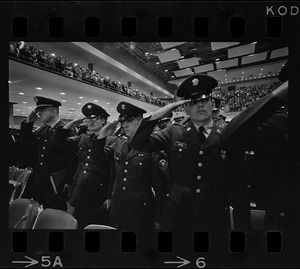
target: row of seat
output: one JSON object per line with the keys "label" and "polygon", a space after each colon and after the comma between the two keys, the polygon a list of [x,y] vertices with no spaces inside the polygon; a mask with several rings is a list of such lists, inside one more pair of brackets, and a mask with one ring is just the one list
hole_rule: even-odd
{"label": "row of seat", "polygon": [[[9,207],[9,228],[12,229],[77,229],[77,221],[74,216],[64,211],[56,209],[49,209],[51,208],[43,209],[42,207],[38,202],[31,199],[18,198],[18,199],[13,200]],[[96,225],[92,224],[84,228],[87,229],[116,229],[110,226],[102,225]]]}
{"label": "row of seat", "polygon": [[14,199],[21,198],[25,189],[28,179],[32,171],[30,168],[19,168],[14,166],[10,166],[9,169],[9,181],[11,193],[9,203],[10,205]]}

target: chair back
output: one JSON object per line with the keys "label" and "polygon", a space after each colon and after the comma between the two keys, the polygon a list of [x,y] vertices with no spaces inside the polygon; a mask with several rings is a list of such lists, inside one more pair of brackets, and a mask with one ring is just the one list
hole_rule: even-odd
{"label": "chair back", "polygon": [[33,226],[33,229],[77,229],[77,220],[70,214],[65,211],[54,209],[53,209],[48,208],[43,210],[39,213]]}
{"label": "chair back", "polygon": [[[29,177],[32,171],[31,170],[31,169],[26,168],[24,169],[19,169],[15,172],[14,177],[15,181],[14,185],[14,189],[11,196],[10,200],[10,204],[14,199],[21,198],[22,196],[24,191]],[[10,184],[12,181],[14,180],[10,180]]]}
{"label": "chair back", "polygon": [[10,204],[9,209],[9,228],[12,229],[32,229],[34,222],[35,221],[38,214],[39,208],[40,207],[39,203],[31,199],[27,199],[19,198],[21,199],[16,199]]}
{"label": "chair back", "polygon": [[91,224],[89,225],[84,228],[85,230],[88,229],[103,230],[118,230],[115,228],[110,226],[104,225],[95,224]]}
{"label": "chair back", "polygon": [[10,166],[9,169],[9,180],[15,180],[15,177],[16,173],[19,169],[19,168],[14,166]]}

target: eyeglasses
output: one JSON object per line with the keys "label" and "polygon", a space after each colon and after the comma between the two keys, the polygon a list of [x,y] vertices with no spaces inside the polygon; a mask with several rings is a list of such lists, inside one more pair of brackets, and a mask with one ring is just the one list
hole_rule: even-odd
{"label": "eyeglasses", "polygon": [[191,100],[190,104],[191,103],[194,104],[194,105],[198,103],[199,102],[203,103],[207,103],[210,99],[210,97],[206,97],[208,98],[199,99]]}

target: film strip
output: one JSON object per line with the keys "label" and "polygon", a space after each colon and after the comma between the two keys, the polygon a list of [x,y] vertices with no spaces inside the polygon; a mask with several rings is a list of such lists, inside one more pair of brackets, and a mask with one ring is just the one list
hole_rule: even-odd
{"label": "film strip", "polygon": [[[2,72],[1,85],[4,93],[8,95],[8,44],[12,41],[63,42],[79,41],[86,42],[107,42],[128,41],[147,42],[151,41],[164,42],[191,41],[215,42],[234,42],[244,40],[250,41],[260,40],[285,41],[289,48],[289,62],[291,66],[289,85],[289,157],[290,169],[287,173],[288,177],[299,191],[299,141],[300,133],[297,115],[299,95],[298,74],[300,35],[300,5],[297,1],[223,2],[197,2],[191,1],[175,2],[171,1],[157,2],[148,1],[134,2],[118,1],[114,2],[4,2],[0,3],[1,11],[1,68]],[[188,230],[157,230],[153,231],[137,230],[30,230],[8,229],[8,188],[6,179],[1,181],[1,207],[2,218],[0,230],[0,267],[6,268],[41,267],[117,267],[185,268],[226,267],[287,267],[298,267],[300,263],[299,253],[300,249],[300,231],[299,200],[294,202],[292,223],[288,223],[284,230],[250,230],[246,231],[226,229],[208,231]],[[2,179],[7,178],[7,165],[5,161],[1,163]],[[7,115],[6,101],[3,97],[3,115]],[[7,135],[4,128],[2,141],[6,141]]]}

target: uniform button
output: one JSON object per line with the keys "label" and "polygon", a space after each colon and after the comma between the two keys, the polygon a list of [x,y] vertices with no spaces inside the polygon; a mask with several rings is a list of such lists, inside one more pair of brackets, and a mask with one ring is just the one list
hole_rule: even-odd
{"label": "uniform button", "polygon": [[180,152],[183,150],[180,148],[179,151]]}
{"label": "uniform button", "polygon": [[125,165],[128,165],[128,161],[127,162],[126,160]]}
{"label": "uniform button", "polygon": [[83,173],[86,173],[88,171],[84,170]]}
{"label": "uniform button", "polygon": [[202,163],[198,163],[198,167],[202,167]]}
{"label": "uniform button", "polygon": [[126,182],[127,180],[127,178],[124,178],[123,181]]}
{"label": "uniform button", "polygon": [[126,190],[126,187],[121,188],[124,190]]}
{"label": "uniform button", "polygon": [[142,165],[142,163],[139,163],[139,165]]}
{"label": "uniform button", "polygon": [[87,156],[87,159],[90,159],[90,156]]}
{"label": "uniform button", "polygon": [[44,142],[47,142],[47,140],[44,140]]}
{"label": "uniform button", "polygon": [[85,163],[85,166],[88,166],[88,163]]}
{"label": "uniform button", "polygon": [[101,186],[103,186],[102,182],[100,185]]}
{"label": "uniform button", "polygon": [[202,149],[201,151],[200,149],[199,154],[202,155],[203,153]]}
{"label": "uniform button", "polygon": [[201,192],[199,188],[198,190],[197,188],[196,193],[200,193]]}
{"label": "uniform button", "polygon": [[199,176],[198,174],[197,179],[200,180],[201,178],[200,174]]}
{"label": "uniform button", "polygon": [[145,206],[148,204],[144,203],[144,207]]}
{"label": "uniform button", "polygon": [[43,153],[41,156],[42,157],[44,157]]}
{"label": "uniform button", "polygon": [[43,165],[42,161],[40,164],[41,165]]}
{"label": "uniform button", "polygon": [[88,149],[88,152],[91,152],[91,149]]}
{"label": "uniform button", "polygon": [[125,168],[124,173],[127,173],[127,170]]}
{"label": "uniform button", "polygon": [[169,197],[169,194],[166,194],[167,197]]}
{"label": "uniform button", "polygon": [[41,148],[44,150],[45,148],[46,147]]}

